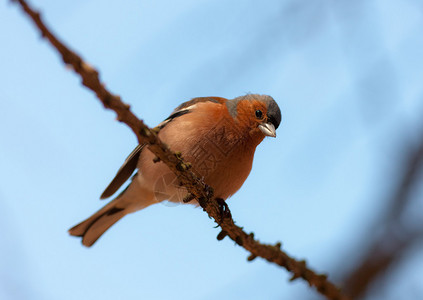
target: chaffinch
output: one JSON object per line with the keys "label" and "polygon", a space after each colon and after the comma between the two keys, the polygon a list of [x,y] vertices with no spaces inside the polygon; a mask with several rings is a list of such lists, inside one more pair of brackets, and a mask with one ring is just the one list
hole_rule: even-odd
{"label": "chaffinch", "polygon": [[[192,164],[192,171],[213,188],[215,197],[225,200],[236,192],[242,185],[250,173],[256,147],[261,143],[265,136],[276,137],[276,131],[281,121],[281,111],[273,98],[266,95],[249,94],[230,100],[219,97],[207,97],[195,98],[178,106],[170,116],[157,126],[159,130],[159,138],[166,143],[174,151],[180,151],[184,159]],[[178,184],[177,178],[163,162],[154,162],[155,155],[144,145],[138,145],[127,158],[113,180],[101,195],[101,199],[107,198],[114,194],[129,178],[136,169],[139,170],[132,178],[130,183],[121,194],[87,219],[69,230],[70,235],[82,237],[82,244],[88,247],[94,244],[103,233],[121,218],[128,214],[165,200],[172,202],[181,202],[187,193],[186,189]]]}

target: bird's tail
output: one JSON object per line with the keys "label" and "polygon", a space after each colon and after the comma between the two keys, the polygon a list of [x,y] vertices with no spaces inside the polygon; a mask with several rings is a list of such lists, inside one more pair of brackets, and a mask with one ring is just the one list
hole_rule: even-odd
{"label": "bird's tail", "polygon": [[100,237],[107,230],[119,220],[127,214],[131,213],[144,208],[154,203],[153,198],[149,190],[140,186],[137,180],[133,180],[129,186],[117,197],[87,219],[78,224],[70,229],[69,230],[70,235],[75,236],[82,237],[82,244],[88,247],[92,246]]}
{"label": "bird's tail", "polygon": [[70,229],[69,230],[70,235],[82,237],[82,244],[88,247],[92,246],[102,234],[114,224],[128,213],[125,210],[125,208],[120,208],[116,205],[119,201],[119,197],[118,197],[102,208],[90,217]]}

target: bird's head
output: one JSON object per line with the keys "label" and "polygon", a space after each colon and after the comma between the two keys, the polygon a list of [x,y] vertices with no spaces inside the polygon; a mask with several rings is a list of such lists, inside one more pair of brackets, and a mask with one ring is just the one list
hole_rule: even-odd
{"label": "bird's head", "polygon": [[231,115],[241,128],[248,130],[249,135],[260,142],[265,136],[276,137],[276,131],[281,121],[281,113],[278,105],[272,97],[265,95],[249,94],[244,96],[238,97],[227,102],[228,110]]}

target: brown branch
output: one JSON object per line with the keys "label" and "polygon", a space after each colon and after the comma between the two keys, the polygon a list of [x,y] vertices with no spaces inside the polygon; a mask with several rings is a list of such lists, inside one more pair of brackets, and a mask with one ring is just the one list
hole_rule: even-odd
{"label": "brown branch", "polygon": [[272,245],[262,244],[255,240],[253,234],[248,234],[240,227],[235,225],[228,208],[226,208],[226,214],[222,214],[222,207],[213,197],[212,189],[199,179],[194,173],[189,170],[190,164],[183,161],[179,153],[174,153],[158,138],[155,130],[148,127],[131,112],[129,106],[121,101],[120,97],[109,92],[100,81],[98,72],[85,62],[74,52],[70,50],[52,34],[42,21],[39,13],[35,11],[23,0],[12,0],[18,3],[38,28],[44,38],[48,40],[61,55],[64,62],[73,68],[73,70],[81,76],[83,84],[94,92],[106,108],[116,112],[118,120],[128,125],[137,136],[139,143],[147,143],[150,150],[174,172],[183,186],[196,198],[203,209],[221,226],[222,231],[217,238],[222,239],[227,235],[238,244],[251,253],[248,260],[252,260],[258,256],[285,268],[292,273],[292,280],[302,278],[317,289],[320,293],[330,299],[348,299],[335,285],[328,280],[326,275],[317,274],[306,266],[306,261],[298,261],[292,258],[280,249],[281,244]]}
{"label": "brown branch", "polygon": [[[405,258],[404,255],[411,247],[423,240],[423,230],[420,229],[409,232],[400,228],[395,228],[395,229],[388,231],[381,237],[376,239],[376,240],[368,249],[366,254],[361,260],[356,267],[345,280],[344,288],[353,299],[362,299],[370,287],[372,283],[389,273],[387,271],[402,259]],[[400,234],[392,233],[395,230],[400,232]]]}
{"label": "brown branch", "polygon": [[[366,249],[353,270],[343,276],[344,288],[354,299],[362,298],[375,280],[383,277],[388,269],[400,261],[404,256],[405,252],[417,243],[423,240],[423,231],[420,223],[412,227],[404,225],[405,212],[410,204],[412,197],[413,188],[420,183],[423,169],[423,138],[418,145],[412,146],[404,152],[404,158],[401,162],[402,170],[400,172],[398,183],[391,196],[386,202],[389,205],[386,211],[375,224],[373,227],[383,232],[375,236],[374,231],[366,238],[369,242],[366,247],[360,246]],[[419,131],[423,134],[423,129]]]}

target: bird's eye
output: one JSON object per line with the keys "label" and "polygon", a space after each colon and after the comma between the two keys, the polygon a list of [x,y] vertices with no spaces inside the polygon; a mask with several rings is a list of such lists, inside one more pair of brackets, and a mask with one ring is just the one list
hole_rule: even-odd
{"label": "bird's eye", "polygon": [[262,119],[263,115],[262,111],[261,110],[257,110],[255,111],[255,115],[258,119]]}

